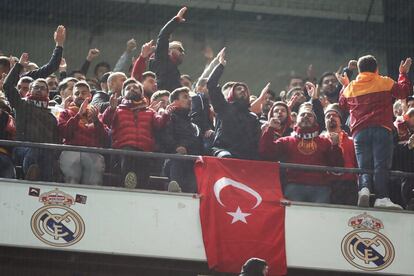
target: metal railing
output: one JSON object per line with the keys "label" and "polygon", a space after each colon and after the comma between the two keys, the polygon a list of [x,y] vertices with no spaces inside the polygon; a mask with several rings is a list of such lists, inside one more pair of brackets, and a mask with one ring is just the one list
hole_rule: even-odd
{"label": "metal railing", "polygon": [[[89,147],[68,145],[44,143],[39,143],[20,141],[0,140],[0,146],[13,147],[29,147],[65,151],[72,151],[96,153],[103,154],[116,155],[140,157],[144,158],[161,159],[191,160],[195,161],[201,157],[201,156],[173,154],[153,152],[149,152],[125,150],[119,149]],[[326,166],[285,163],[280,162],[280,168],[303,170],[304,171],[330,172],[337,173],[345,173],[360,174],[364,173],[369,174],[373,174],[374,170],[368,170],[357,168],[331,167]],[[390,176],[414,178],[414,173],[410,172],[394,171],[390,171]]]}

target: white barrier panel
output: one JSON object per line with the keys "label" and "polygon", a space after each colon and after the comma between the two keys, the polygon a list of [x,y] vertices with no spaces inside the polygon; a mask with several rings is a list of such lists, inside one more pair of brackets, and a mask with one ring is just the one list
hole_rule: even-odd
{"label": "white barrier panel", "polygon": [[[206,261],[199,218],[199,200],[187,195],[174,195],[163,193],[96,188],[71,185],[55,185],[12,181],[3,179],[0,182],[0,217],[3,221],[0,225],[0,244],[11,246],[139,256],[198,261]],[[386,273],[400,275],[413,275],[412,250],[414,243],[414,215],[402,212],[388,212],[369,209],[339,208],[306,205],[296,206],[286,207],[286,235],[288,267],[375,273]]]}

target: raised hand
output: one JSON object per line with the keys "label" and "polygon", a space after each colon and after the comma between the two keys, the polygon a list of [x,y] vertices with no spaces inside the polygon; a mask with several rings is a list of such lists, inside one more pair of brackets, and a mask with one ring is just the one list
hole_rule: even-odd
{"label": "raised hand", "polygon": [[73,102],[73,96],[68,96],[68,97],[64,99],[63,104],[64,109],[68,109],[70,104]]}
{"label": "raised hand", "polygon": [[348,66],[347,66],[349,70],[356,70],[357,68],[357,61],[355,60],[351,60],[348,62]]}
{"label": "raised hand", "polygon": [[131,39],[127,41],[126,52],[130,53],[136,49],[137,48],[137,44],[135,40],[136,39],[131,38],[133,39]]}
{"label": "raised hand", "polygon": [[86,58],[89,62],[90,62],[94,59],[99,56],[100,52],[100,50],[96,48],[92,49],[90,49]]}
{"label": "raised hand", "polygon": [[67,64],[65,58],[62,58],[59,66],[59,72],[66,72],[67,68]]}
{"label": "raised hand", "polygon": [[218,55],[218,59],[219,63],[223,65],[224,66],[226,65],[225,54],[226,47],[225,47],[218,53],[217,57]]}
{"label": "raised hand", "polygon": [[412,63],[412,59],[410,58],[408,58],[404,61],[402,60],[399,67],[399,73],[402,74],[409,74],[407,73],[411,70],[410,69]]}
{"label": "raised hand", "polygon": [[340,82],[342,86],[346,87],[349,83],[350,81],[348,77],[346,72],[342,73],[344,74],[335,73],[335,75],[339,82]]}
{"label": "raised hand", "polygon": [[259,97],[260,99],[264,99],[264,97],[268,92],[270,88],[270,84],[272,83],[268,82],[264,88],[262,90]]}
{"label": "raised hand", "polygon": [[154,40],[152,40],[148,42],[143,44],[141,50],[141,55],[143,58],[147,58],[151,56],[151,55],[155,50],[155,45]]}
{"label": "raised hand", "polygon": [[185,12],[186,14],[187,8],[188,7],[184,7],[182,8],[181,8],[175,17],[176,18],[177,18],[179,22],[184,22],[187,20],[184,17]]}
{"label": "raised hand", "polygon": [[87,114],[87,111],[90,100],[90,98],[86,98],[88,99],[85,99],[82,103],[80,107],[79,112],[80,115],[84,115]]}
{"label": "raised hand", "polygon": [[305,87],[309,96],[313,99],[319,99],[319,93],[320,95],[319,86],[317,85],[315,86],[314,84],[310,82],[306,82]]}
{"label": "raised hand", "polygon": [[19,61],[19,65],[20,63],[23,67],[27,67],[29,64],[30,63],[29,58],[29,54],[27,53],[23,53],[20,58]]}
{"label": "raised hand", "polygon": [[329,138],[333,146],[334,145],[338,145],[339,143],[339,137],[338,133],[332,132],[330,133],[329,134]]}
{"label": "raised hand", "polygon": [[287,104],[290,110],[291,109],[296,105],[296,104],[298,100],[298,96],[297,94],[293,96],[292,96],[290,100],[287,103]]}
{"label": "raised hand", "polygon": [[269,126],[276,129],[276,130],[280,130],[281,128],[281,121],[279,119],[275,118],[270,118],[269,122]]}
{"label": "raised hand", "polygon": [[56,46],[60,46],[62,47],[65,41],[66,37],[66,30],[64,26],[60,25],[59,25],[54,33],[54,41],[56,42]]}
{"label": "raised hand", "polygon": [[98,116],[99,112],[97,108],[95,106],[91,105],[89,107],[90,117],[93,122],[97,122],[98,120]]}

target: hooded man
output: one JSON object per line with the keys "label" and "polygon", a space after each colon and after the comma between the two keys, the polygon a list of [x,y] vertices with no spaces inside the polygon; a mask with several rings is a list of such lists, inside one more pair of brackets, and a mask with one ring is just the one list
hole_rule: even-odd
{"label": "hooded man", "polygon": [[207,84],[210,100],[216,114],[216,125],[215,136],[213,144],[212,153],[214,156],[221,157],[247,159],[258,159],[258,142],[260,138],[260,124],[257,116],[249,110],[250,104],[249,102],[250,92],[246,84],[241,82],[233,82],[226,100],[218,83],[223,71],[226,63],[225,58],[225,51],[222,51],[219,57],[219,63],[214,70],[208,80]]}
{"label": "hooded man", "polygon": [[[338,145],[339,141],[338,134],[334,133],[330,134],[329,138],[319,136],[319,127],[316,121],[316,116],[312,109],[306,106],[299,109],[298,119],[292,135],[274,140],[274,135],[276,130],[281,128],[281,122],[276,118],[271,119],[268,126],[263,132],[260,143],[259,150],[263,159],[273,161],[279,161],[298,164],[330,166],[342,166],[343,162],[342,151]],[[331,191],[326,173],[301,171],[288,169],[286,172],[286,180],[287,184],[284,191],[285,197],[291,200],[324,203],[330,203]]]}
{"label": "hooded man", "polygon": [[[128,79],[123,83],[121,104],[118,107],[118,99],[114,93],[110,99],[110,105],[105,111],[102,117],[103,123],[110,127],[112,134],[112,147],[118,149],[123,149],[150,152],[155,150],[155,143],[154,132],[160,129],[164,126],[167,119],[167,114],[160,115],[151,109],[147,107],[147,101],[144,95],[143,85],[134,79]],[[149,181],[148,159],[139,160],[129,157],[122,157],[119,161],[121,170],[124,180],[124,185],[128,188],[135,188],[139,183],[141,187],[145,187]]]}
{"label": "hooded man", "polygon": [[275,140],[281,137],[289,136],[293,130],[291,127],[291,120],[292,122],[290,109],[287,105],[287,104],[281,101],[278,101],[273,104],[268,113],[268,121],[262,126],[262,130],[268,127],[270,123],[271,120],[276,120],[280,123],[278,125],[279,129],[275,129],[274,135]]}

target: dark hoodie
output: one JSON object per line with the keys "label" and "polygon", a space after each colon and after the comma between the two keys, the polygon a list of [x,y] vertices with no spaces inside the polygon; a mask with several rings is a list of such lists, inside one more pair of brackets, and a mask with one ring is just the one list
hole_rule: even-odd
{"label": "dark hoodie", "polygon": [[227,100],[225,99],[218,82],[224,70],[224,66],[219,64],[211,74],[207,83],[207,87],[209,91],[210,100],[216,114],[216,127],[215,136],[213,144],[213,153],[221,150],[225,150],[230,152],[234,158],[247,159],[258,159],[258,144],[260,137],[260,124],[257,116],[253,113],[249,111],[249,103],[234,100],[234,88],[239,85],[243,85],[249,91],[247,87],[244,83],[235,83],[232,89],[229,93]]}
{"label": "dark hoodie", "polygon": [[258,258],[251,258],[243,265],[241,273],[239,276],[263,276],[263,271],[264,269],[267,265],[266,261]]}
{"label": "dark hoodie", "polygon": [[277,101],[279,102],[275,102],[269,111],[268,115],[268,119],[269,121],[272,117],[273,119],[273,113],[275,108],[280,105],[286,108],[287,112],[287,116],[286,121],[283,126],[281,130],[276,130],[275,128],[274,134],[274,138],[275,140],[281,137],[289,136],[292,132],[293,130],[291,127],[292,120],[291,117],[291,112],[289,108],[286,103],[285,103],[281,101]]}

